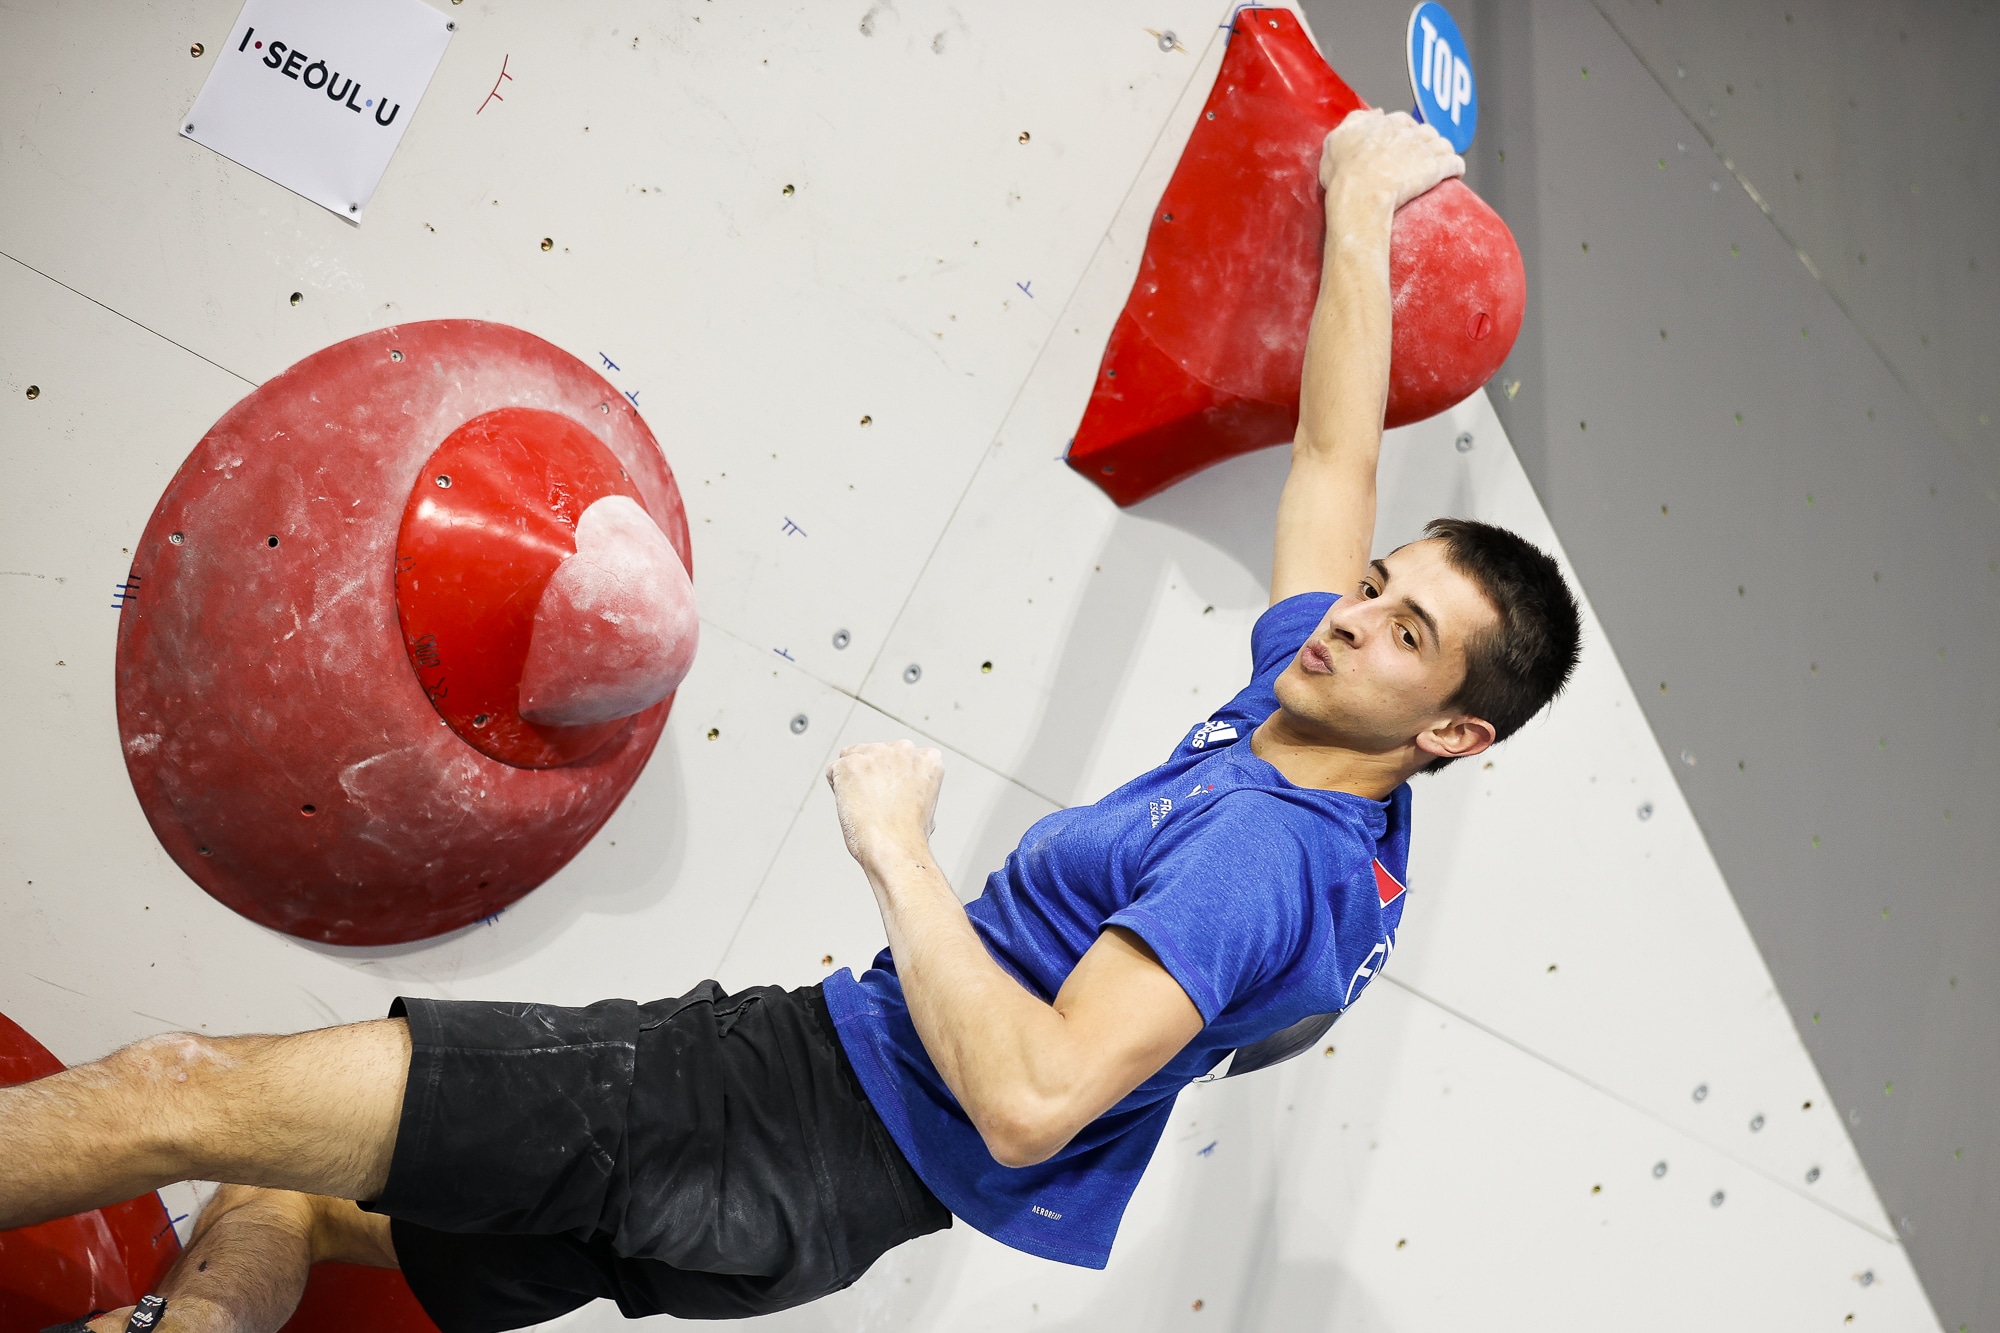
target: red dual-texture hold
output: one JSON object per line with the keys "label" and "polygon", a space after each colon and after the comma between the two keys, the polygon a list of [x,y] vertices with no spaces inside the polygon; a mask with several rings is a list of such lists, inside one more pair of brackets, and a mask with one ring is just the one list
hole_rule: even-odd
{"label": "red dual-texture hold", "polygon": [[[51,1325],[73,1320],[95,1310],[115,1309],[134,1303],[157,1285],[181,1250],[167,1211],[155,1193],[118,1204],[24,1228],[0,1232],[0,1333],[36,1333]],[[0,1014],[0,1087],[60,1073],[64,1064],[13,1021]]]}
{"label": "red dual-texture hold", "polygon": [[[1325,221],[1318,171],[1323,139],[1349,113],[1366,105],[1326,64],[1292,12],[1246,8],[1237,13],[1221,71],[1152,221],[1133,292],[1116,322],[1067,461],[1122,506],[1134,503],[1224,458],[1289,441],[1296,430],[1307,329],[1318,292]],[[1397,211],[1391,240],[1392,362],[1385,425],[1393,427],[1421,420],[1456,404],[1488,381],[1511,351],[1525,308],[1525,277],[1518,248],[1506,224],[1461,182],[1447,181]]]}
{"label": "red dual-texture hold", "polygon": [[578,551],[579,521],[595,502],[610,496],[639,497],[616,456],[583,427],[559,413],[508,407],[481,415],[455,430],[430,457],[412,489],[400,527],[396,571],[396,601],[407,651],[427,697],[461,739],[493,758],[518,767],[549,768],[576,762],[595,752],[627,725],[625,713],[584,726],[542,727],[522,717],[522,680],[534,641],[537,618],[553,573]]}
{"label": "red dual-texture hold", "polygon": [[[297,937],[364,946],[425,938],[476,922],[521,897],[569,861],[618,806],[658,741],[672,699],[622,683],[638,711],[617,718],[584,709],[581,727],[520,724],[518,695],[489,671],[481,710],[478,659],[531,657],[539,622],[584,603],[545,595],[576,548],[576,522],[595,503],[618,518],[614,537],[647,549],[611,568],[680,579],[680,623],[691,624],[689,536],[679,491],[656,442],[630,403],[590,367],[523,330],[467,319],[380,329],[315,353],[247,396],[209,431],[170,483],[135,550],[132,581],[142,592],[123,607],[117,653],[117,712],[129,774],[151,827],[175,862],[211,895],[246,917]],[[473,583],[456,585],[494,640],[450,639],[449,626],[398,600],[399,566],[449,548]],[[397,550],[419,496],[455,496],[446,539],[420,551]],[[573,614],[551,620],[557,662],[570,638],[592,652]],[[434,708],[422,678],[435,658],[450,677]],[[499,741],[479,742],[502,707],[514,713]],[[655,670],[638,683],[671,688],[679,676]],[[476,568],[483,559],[518,565],[488,578]],[[453,467],[450,491],[433,479]],[[692,640],[676,649],[682,673]]]}

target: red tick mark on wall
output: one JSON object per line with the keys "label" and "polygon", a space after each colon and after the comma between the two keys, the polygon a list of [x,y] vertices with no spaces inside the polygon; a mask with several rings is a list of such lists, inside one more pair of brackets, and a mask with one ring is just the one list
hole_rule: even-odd
{"label": "red tick mark on wall", "polygon": [[503,53],[503,65],[492,89],[475,114],[482,114],[488,103],[495,101],[504,101],[499,92],[500,84],[504,81],[512,81],[512,76],[507,71],[508,56]]}

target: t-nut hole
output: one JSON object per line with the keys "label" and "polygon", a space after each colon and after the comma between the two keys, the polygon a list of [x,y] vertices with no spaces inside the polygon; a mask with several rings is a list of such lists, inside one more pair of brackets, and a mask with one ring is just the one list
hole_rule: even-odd
{"label": "t-nut hole", "polygon": [[310,817],[316,814],[316,805],[309,803],[301,805],[300,809],[302,815]]}
{"label": "t-nut hole", "polygon": [[474,716],[472,720],[475,727],[483,727],[487,725],[490,719],[489,715],[485,713],[479,713]]}
{"label": "t-nut hole", "polygon": [[435,479],[436,486],[442,489],[449,489],[452,485],[452,478],[447,474],[438,474]]}
{"label": "t-nut hole", "polygon": [[280,540],[278,536],[274,534],[267,536],[266,542],[268,548],[275,548],[279,546]]}

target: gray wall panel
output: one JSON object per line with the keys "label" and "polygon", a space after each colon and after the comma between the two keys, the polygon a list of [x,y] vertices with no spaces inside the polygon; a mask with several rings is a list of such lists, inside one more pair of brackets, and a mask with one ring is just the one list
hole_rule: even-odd
{"label": "gray wall panel", "polygon": [[[1531,286],[1529,318],[1493,397],[1680,778],[1701,824],[1947,1328],[2000,1326],[2000,1051],[2000,523],[1979,415],[1995,383],[1994,305],[1978,246],[1992,235],[1992,169],[1984,165],[1993,94],[1990,16],[1951,28],[1960,7],[1826,7],[1786,23],[1782,7],[1487,2],[1453,6],[1477,47],[1483,119],[1471,177],[1521,239]],[[1338,67],[1371,71],[1357,44],[1398,38],[1404,5],[1373,6],[1391,19],[1330,3],[1308,8]],[[1349,74],[1366,96],[1400,106],[1390,74]],[[1851,93],[1877,113],[1840,119],[1833,104]]]}
{"label": "gray wall panel", "polygon": [[1804,252],[1862,330],[1946,433],[1991,461],[1999,439],[1992,424],[2000,378],[2000,287],[1996,287],[1996,216],[2000,216],[2000,172],[1994,165],[1991,134],[2000,124],[2000,7],[1987,0],[1827,0],[1814,4],[1729,0],[1601,0],[1601,8],[1678,104],[1770,210],[1774,224]]}

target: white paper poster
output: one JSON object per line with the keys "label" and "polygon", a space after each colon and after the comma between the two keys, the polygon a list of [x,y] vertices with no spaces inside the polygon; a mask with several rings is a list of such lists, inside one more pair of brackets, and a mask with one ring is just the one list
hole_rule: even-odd
{"label": "white paper poster", "polygon": [[421,0],[248,0],[181,128],[181,134],[352,221],[359,222],[448,45],[456,24]]}

